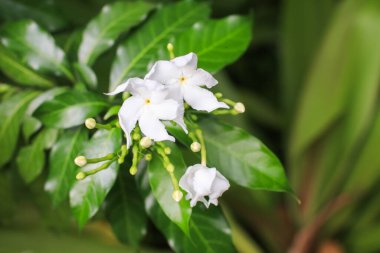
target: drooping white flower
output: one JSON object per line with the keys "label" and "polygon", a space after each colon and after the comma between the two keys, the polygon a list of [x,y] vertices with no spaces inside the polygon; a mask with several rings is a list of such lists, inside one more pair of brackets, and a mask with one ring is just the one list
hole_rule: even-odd
{"label": "drooping white flower", "polygon": [[219,102],[212,92],[202,87],[204,85],[208,88],[215,86],[218,82],[212,75],[204,70],[197,67],[197,56],[193,53],[189,53],[189,54],[175,58],[170,61],[157,61],[145,78],[156,80],[168,86],[171,91],[172,98],[175,98],[186,101],[194,110],[203,110],[209,112],[219,108],[230,108],[225,103]]}
{"label": "drooping white flower", "polygon": [[[191,199],[190,204],[193,208],[199,200],[204,203],[207,208],[211,204],[218,205],[218,199],[230,186],[229,181],[218,171],[214,168],[209,168],[200,164],[195,164],[197,165],[190,166],[180,180],[179,184],[187,193],[186,199]],[[208,197],[208,200],[205,198]]]}
{"label": "drooping white flower", "polygon": [[126,134],[127,140],[127,147],[129,148],[132,142],[130,134],[138,122],[140,129],[144,135],[156,141],[161,141],[166,140],[175,141],[175,139],[167,133],[164,125],[160,120],[173,120],[177,118],[180,111],[179,104],[178,102],[168,97],[169,93],[165,86],[154,80],[136,78],[132,78],[120,85],[112,92],[107,95],[114,95],[123,92],[129,92],[133,95],[125,100],[118,113],[120,125]]}

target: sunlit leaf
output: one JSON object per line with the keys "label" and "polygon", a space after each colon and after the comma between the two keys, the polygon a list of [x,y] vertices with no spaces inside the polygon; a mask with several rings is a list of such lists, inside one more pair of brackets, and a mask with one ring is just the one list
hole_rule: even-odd
{"label": "sunlit leaf", "polygon": [[226,18],[218,20],[213,20],[202,23],[197,23],[192,27],[190,31],[186,31],[174,41],[174,50],[176,55],[183,55],[192,52],[196,53],[198,57],[198,67],[203,68],[208,71],[215,72],[237,60],[244,52],[247,48],[251,40],[252,32],[251,19],[247,17],[234,16],[230,16]]}
{"label": "sunlit leaf", "polygon": [[153,5],[143,2],[117,2],[112,4],[104,6],[99,15],[88,24],[83,33],[83,38],[79,50],[79,61],[85,64],[92,65],[96,58],[103,52],[112,46],[119,35],[123,32],[127,31],[145,18],[148,12],[152,9]]}
{"label": "sunlit leaf", "polygon": [[[96,213],[114,184],[117,176],[118,166],[117,162],[115,160],[108,168],[89,176],[82,180],[76,182],[70,191],[70,205],[74,215],[80,227],[83,227],[88,220]],[[121,133],[120,129],[114,129],[109,131],[105,130],[100,130],[94,134],[94,135],[84,148],[82,152],[78,153],[78,155],[83,155],[89,158],[101,157],[111,153],[119,151],[121,144]],[[89,164],[80,169],[82,171],[88,171],[96,168],[102,165],[104,162],[93,164]]]}

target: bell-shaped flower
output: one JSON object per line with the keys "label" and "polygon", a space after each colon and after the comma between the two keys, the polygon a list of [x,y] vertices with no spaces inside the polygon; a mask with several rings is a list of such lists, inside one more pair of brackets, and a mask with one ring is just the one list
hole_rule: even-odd
{"label": "bell-shaped flower", "polygon": [[178,118],[178,113],[180,113],[179,103],[169,97],[169,92],[165,87],[165,86],[154,80],[136,78],[132,78],[120,85],[112,92],[107,95],[114,95],[121,92],[129,92],[133,95],[125,100],[118,113],[120,125],[125,133],[127,140],[127,147],[129,148],[132,142],[131,136],[130,134],[138,122],[140,129],[144,135],[156,141],[162,141],[166,140],[175,141],[173,137],[168,134],[163,123],[161,121],[173,120]]}
{"label": "bell-shaped flower", "polygon": [[208,88],[215,86],[218,82],[211,74],[200,68],[197,68],[197,55],[193,53],[189,53],[189,54],[175,58],[170,61],[157,61],[145,78],[156,80],[168,86],[171,90],[171,94],[173,98],[183,100],[196,110],[202,110],[210,112],[219,108],[230,108],[225,103],[219,102],[212,92],[200,86],[205,86]]}
{"label": "bell-shaped flower", "polygon": [[229,181],[218,171],[214,168],[209,168],[200,164],[195,164],[197,165],[190,166],[180,180],[179,184],[181,188],[187,192],[186,199],[191,199],[190,204],[193,208],[199,200],[204,203],[207,208],[211,204],[218,205],[218,199],[230,186]]}

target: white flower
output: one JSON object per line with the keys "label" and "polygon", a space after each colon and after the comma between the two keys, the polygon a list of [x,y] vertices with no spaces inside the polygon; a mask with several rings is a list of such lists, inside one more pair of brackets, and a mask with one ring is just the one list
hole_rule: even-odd
{"label": "white flower", "polygon": [[129,92],[133,95],[125,100],[119,111],[119,122],[127,137],[127,147],[129,148],[132,142],[130,134],[138,122],[141,130],[144,135],[156,141],[170,140],[174,142],[176,140],[167,133],[164,125],[160,120],[173,120],[177,118],[180,110],[178,101],[168,98],[169,92],[165,87],[165,86],[154,80],[136,78],[132,78],[120,85],[112,92],[107,95],[114,95],[121,92]]}
{"label": "white flower", "polygon": [[186,101],[194,110],[204,110],[210,112],[218,108],[230,108],[225,103],[219,102],[213,93],[201,87],[203,84],[208,88],[215,86],[218,82],[214,79],[212,75],[204,70],[197,67],[197,56],[193,53],[186,54],[188,55],[175,58],[170,61],[159,61],[155,63],[150,71],[145,78],[156,80],[166,85],[170,88],[172,97],[177,99]]}
{"label": "white flower", "polygon": [[[211,204],[218,205],[218,199],[230,186],[229,181],[219,172],[214,168],[209,168],[200,164],[195,164],[197,165],[190,166],[180,180],[179,184],[187,193],[186,199],[191,199],[190,203],[191,207],[194,207],[198,201],[202,201],[207,208]],[[207,201],[205,197],[208,197],[208,201]]]}

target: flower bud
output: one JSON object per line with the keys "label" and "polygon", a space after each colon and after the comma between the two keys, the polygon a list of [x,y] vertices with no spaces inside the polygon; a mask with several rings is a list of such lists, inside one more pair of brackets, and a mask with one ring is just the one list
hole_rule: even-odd
{"label": "flower bud", "polygon": [[132,139],[136,141],[140,139],[141,137],[141,136],[138,132],[134,132],[132,136]]}
{"label": "flower bud", "polygon": [[151,147],[153,142],[152,141],[149,137],[143,137],[140,141],[140,143],[141,147],[146,148],[147,148]]}
{"label": "flower bud", "polygon": [[174,166],[174,165],[170,163],[166,166],[166,170],[170,173],[174,172],[175,167]]}
{"label": "flower bud", "polygon": [[145,160],[147,161],[151,161],[152,159],[152,154],[149,153],[145,155]]}
{"label": "flower bud", "polygon": [[215,92],[215,97],[219,99],[223,97],[223,94],[221,92],[217,92],[216,94]]}
{"label": "flower bud", "polygon": [[86,157],[82,156],[77,156],[74,160],[74,162],[77,166],[82,167],[86,165],[87,164],[87,160]]}
{"label": "flower bud", "polygon": [[198,142],[193,142],[190,147],[193,153],[194,152],[199,152],[201,149],[201,144]]}
{"label": "flower bud", "polygon": [[168,155],[172,154],[171,153],[171,148],[169,147],[165,147],[164,149],[164,153]]}
{"label": "flower bud", "polygon": [[93,118],[89,118],[85,120],[85,126],[89,129],[94,129],[96,126],[96,120]]}
{"label": "flower bud", "polygon": [[234,109],[236,112],[240,113],[244,113],[245,111],[245,107],[243,103],[239,102],[235,104]]}
{"label": "flower bud", "polygon": [[131,175],[135,175],[137,172],[137,167],[133,166],[134,167],[131,167],[129,171]]}
{"label": "flower bud", "polygon": [[178,202],[182,199],[183,195],[183,193],[179,190],[175,190],[172,194],[172,198],[177,202]]}
{"label": "flower bud", "polygon": [[78,174],[77,172],[76,179],[79,180],[83,180],[86,176],[87,175],[83,172],[79,172]]}
{"label": "flower bud", "polygon": [[167,46],[168,51],[173,51],[174,47],[172,43],[168,43]]}

